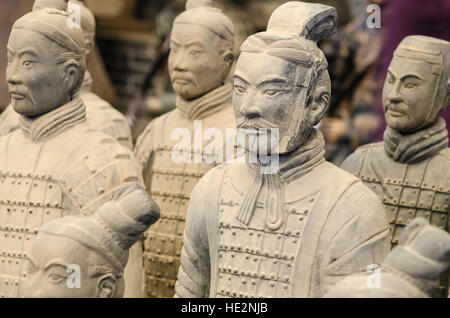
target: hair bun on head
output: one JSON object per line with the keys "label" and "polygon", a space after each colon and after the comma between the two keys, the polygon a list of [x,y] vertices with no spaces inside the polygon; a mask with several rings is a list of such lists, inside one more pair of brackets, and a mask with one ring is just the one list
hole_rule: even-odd
{"label": "hair bun on head", "polygon": [[186,10],[197,9],[195,8],[206,7],[215,7],[215,0],[187,0],[186,5]]}
{"label": "hair bun on head", "polygon": [[277,8],[272,14],[268,23],[267,31],[279,34],[292,35],[301,37],[312,41],[317,42],[329,36],[337,31],[337,13],[334,7],[316,3],[309,3],[297,1],[290,1],[292,2],[287,2]]}
{"label": "hair bun on head", "polygon": [[48,8],[61,10],[62,11],[67,11],[68,3],[69,0],[36,0],[34,3],[33,7],[33,11],[35,11]]}

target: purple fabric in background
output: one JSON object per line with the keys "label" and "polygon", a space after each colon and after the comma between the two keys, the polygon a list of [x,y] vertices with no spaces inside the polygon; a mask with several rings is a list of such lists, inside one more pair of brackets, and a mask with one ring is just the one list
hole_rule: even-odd
{"label": "purple fabric in background", "polygon": [[[424,35],[444,39],[450,42],[450,0],[388,0],[385,7],[382,8],[382,22],[381,26],[384,30],[384,43],[381,55],[378,78],[382,87],[393,53],[403,38],[409,35]],[[381,100],[381,92],[380,92],[377,109],[380,113],[382,119],[382,123],[375,137],[374,141],[382,141],[386,125]],[[447,123],[447,127],[450,128],[450,106],[446,110],[442,115]]]}

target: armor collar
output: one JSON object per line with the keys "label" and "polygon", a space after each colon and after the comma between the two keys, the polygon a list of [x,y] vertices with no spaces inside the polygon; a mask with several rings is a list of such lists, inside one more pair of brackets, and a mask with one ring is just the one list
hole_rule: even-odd
{"label": "armor collar", "polygon": [[221,110],[226,106],[232,104],[232,87],[230,83],[225,83],[225,84],[198,98],[191,101],[184,100],[178,96],[176,104],[182,116],[190,120],[194,120],[201,119],[205,117],[209,116]]}
{"label": "armor collar", "polygon": [[75,95],[71,101],[64,105],[57,108],[52,111],[40,116],[36,118],[31,118],[24,116],[20,116],[19,119],[21,128],[25,136],[34,142],[42,141],[53,135],[61,132],[66,129],[84,121],[86,121],[86,110],[85,105],[79,96]]}
{"label": "armor collar", "polygon": [[90,72],[86,70],[85,75],[80,91],[82,93],[90,93],[92,89],[92,78]]}
{"label": "armor collar", "polygon": [[384,134],[384,147],[387,154],[395,161],[409,164],[416,163],[433,156],[442,150],[448,147],[448,133],[444,119],[440,117],[432,126],[411,134],[403,134],[389,127],[388,126]]}
{"label": "armor collar", "polygon": [[325,153],[324,147],[325,143],[322,133],[318,130],[313,128],[306,142],[296,150],[280,157],[278,170],[272,174],[262,174],[261,165],[248,163],[254,169],[254,179],[250,187],[244,195],[244,198],[236,218],[245,225],[248,225],[253,215],[256,202],[263,186],[267,183],[267,189],[264,201],[265,219],[265,224],[268,229],[275,231],[281,227],[283,223],[284,199],[281,180],[288,182],[293,179],[297,179],[304,175],[325,161],[324,157]]}

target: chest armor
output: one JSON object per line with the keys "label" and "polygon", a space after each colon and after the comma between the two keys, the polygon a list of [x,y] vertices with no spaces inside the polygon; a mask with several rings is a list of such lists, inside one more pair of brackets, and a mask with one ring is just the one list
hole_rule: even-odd
{"label": "chest armor", "polygon": [[[367,148],[367,154],[361,167],[358,177],[379,196],[385,207],[390,225],[391,243],[392,247],[396,246],[403,229],[413,218],[420,217],[427,219],[432,225],[445,230],[449,232],[450,181],[450,161],[447,157],[440,154],[415,164],[407,164],[396,162],[387,156],[382,148]],[[439,293],[446,294],[447,278],[442,280]],[[448,155],[448,148],[442,151]]]}
{"label": "chest armor", "polygon": [[[144,173],[144,181],[147,189],[150,189],[149,193],[161,209],[161,219],[149,229],[144,244],[144,257],[146,296],[151,297],[173,297],[176,280],[181,261],[181,252],[183,244],[183,236],[187,211],[190,197],[195,186],[202,176],[218,163],[194,162],[195,153],[193,147],[184,148],[184,153],[189,155],[192,163],[175,163],[172,157],[172,153],[179,140],[171,140],[171,128],[164,127],[165,133],[153,137],[154,143],[154,148]],[[190,134],[194,138],[193,127]],[[208,128],[203,126],[203,131]],[[193,138],[191,144],[195,144]]]}
{"label": "chest armor", "polygon": [[[242,190],[242,179],[236,180],[227,174],[224,179],[219,204],[218,218],[219,228],[218,240],[219,250],[217,263],[218,271],[216,297],[282,297],[290,297],[292,278],[304,227],[310,212],[313,208],[319,191],[308,189],[301,193],[296,192],[295,197],[287,198],[284,189],[287,183],[282,183],[284,201],[283,222],[280,228],[274,231],[267,228],[265,224],[266,213],[263,204],[266,193],[267,186],[264,185],[257,200],[249,225],[245,225],[236,219],[244,194]],[[251,182],[250,178],[246,181]]]}
{"label": "chest armor", "polygon": [[27,254],[30,250],[32,242],[40,227],[51,220],[62,217],[70,213],[69,203],[63,194],[60,180],[55,179],[55,174],[42,163],[50,159],[43,154],[43,144],[39,145],[32,145],[8,158],[4,165],[0,164],[0,273],[0,297],[16,297],[20,295],[21,281],[26,278]]}

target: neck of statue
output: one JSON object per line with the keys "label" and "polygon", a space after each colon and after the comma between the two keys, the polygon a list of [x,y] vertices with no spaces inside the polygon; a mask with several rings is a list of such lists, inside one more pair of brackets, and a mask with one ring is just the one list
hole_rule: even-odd
{"label": "neck of statue", "polygon": [[44,141],[61,133],[67,129],[82,122],[86,121],[86,109],[84,104],[78,94],[77,94],[67,103],[43,115],[33,118],[22,116],[19,117],[20,126],[25,136],[34,142],[39,142]]}

